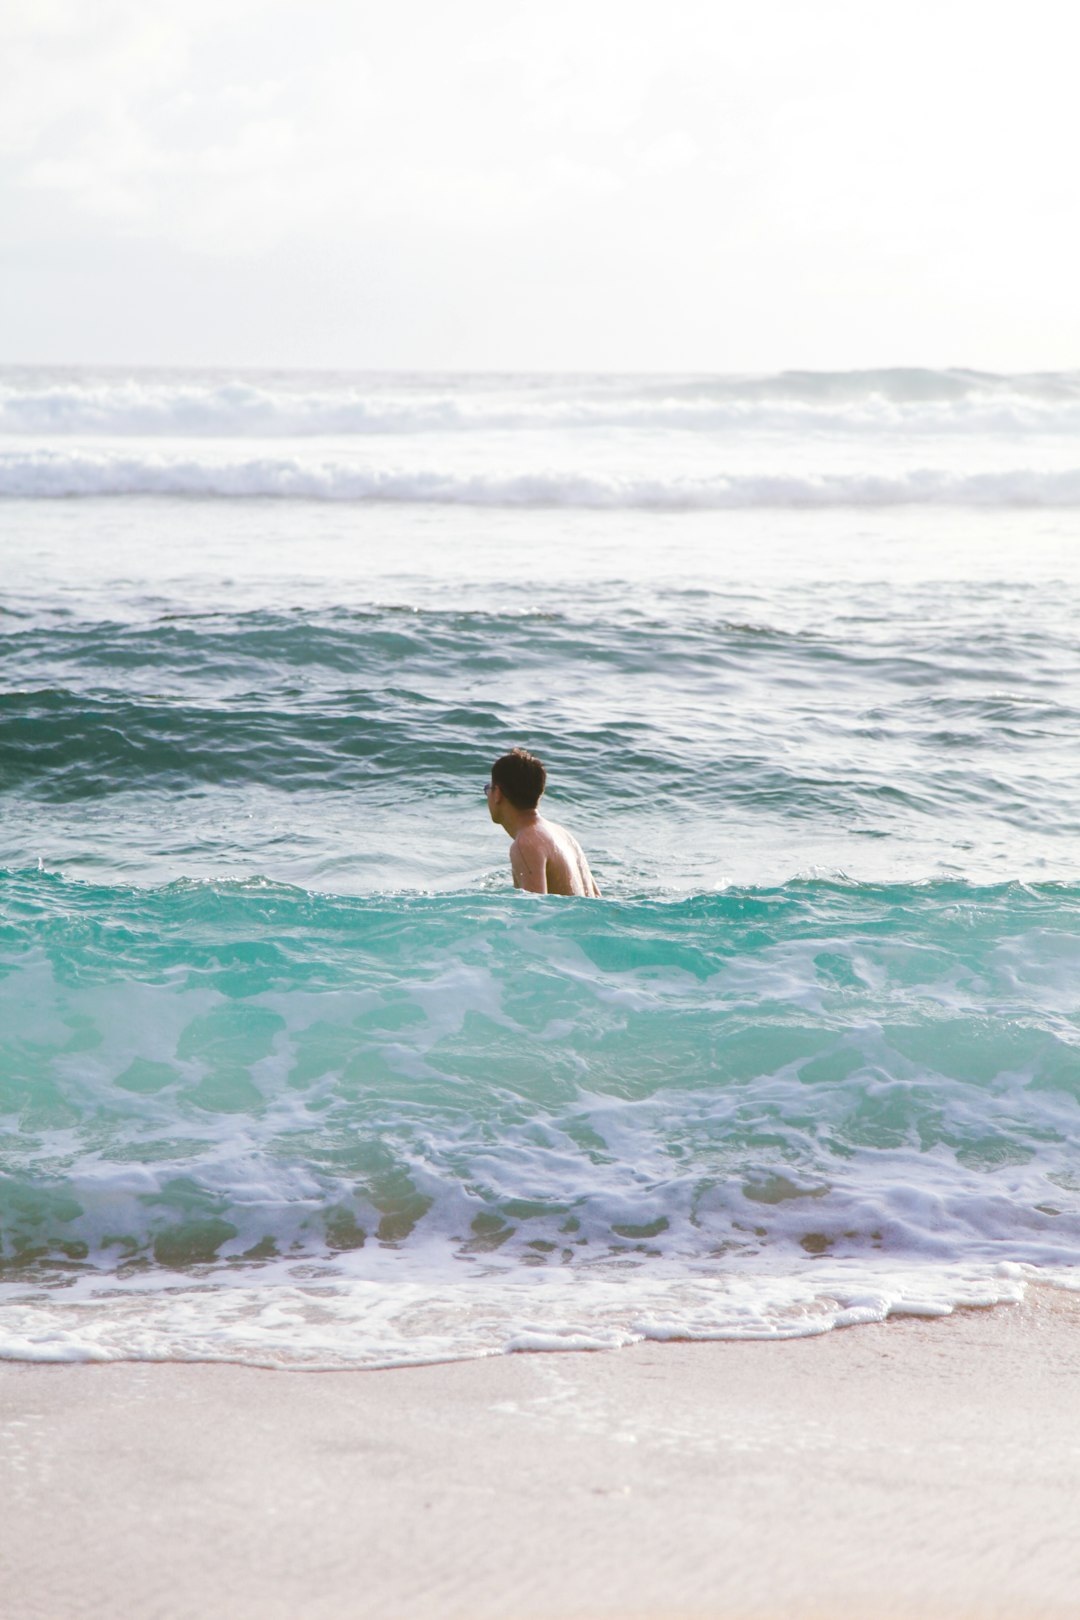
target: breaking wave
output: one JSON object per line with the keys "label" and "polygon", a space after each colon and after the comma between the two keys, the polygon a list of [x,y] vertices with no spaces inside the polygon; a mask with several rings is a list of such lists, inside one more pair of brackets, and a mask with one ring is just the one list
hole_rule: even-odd
{"label": "breaking wave", "polygon": [[1070,434],[1080,429],[1080,373],[1003,376],[960,370],[887,370],[833,373],[790,372],[758,377],[410,377],[265,373],[236,376],[197,373],[59,374],[45,372],[0,374],[0,434],[279,437],[623,428],[699,432],[946,433]]}
{"label": "breaking wave", "polygon": [[1080,467],[958,472],[935,466],[888,473],[865,472],[808,474],[718,472],[712,476],[669,475],[640,476],[555,469],[469,472],[450,468],[361,465],[351,460],[287,455],[226,458],[112,451],[0,451],[0,497],[21,498],[145,495],[247,499],[258,498],[519,508],[544,507],[678,511],[765,508],[894,507],[927,504],[986,507],[1069,508],[1080,506]]}
{"label": "breaking wave", "polygon": [[[887,1315],[1016,1296],[1018,1267],[1072,1267],[1080,1226],[1073,1147],[1078,1089],[1073,1004],[1080,895],[1074,886],[797,884],[661,901],[539,903],[485,894],[347,900],[270,883],[177,883],[153,890],[77,884],[46,873],[6,873],[0,886],[2,1001],[19,1016],[0,1020],[0,1112],[15,1125],[0,1181],[0,1353],[51,1358],[172,1355],[342,1365],[628,1342],[639,1337],[784,1336]],[[34,1294],[44,1274],[59,1286],[47,1300]]]}

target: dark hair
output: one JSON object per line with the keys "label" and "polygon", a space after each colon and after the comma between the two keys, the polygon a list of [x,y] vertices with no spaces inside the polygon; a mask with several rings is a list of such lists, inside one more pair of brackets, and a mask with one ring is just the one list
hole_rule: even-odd
{"label": "dark hair", "polygon": [[535,810],[546,784],[546,771],[541,761],[522,748],[514,748],[511,752],[502,756],[495,761],[491,769],[491,780],[518,810]]}

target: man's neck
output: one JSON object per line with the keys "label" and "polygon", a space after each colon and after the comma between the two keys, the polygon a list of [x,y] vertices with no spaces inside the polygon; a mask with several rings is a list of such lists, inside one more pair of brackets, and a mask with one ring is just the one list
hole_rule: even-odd
{"label": "man's neck", "polygon": [[512,838],[516,838],[522,830],[537,823],[541,818],[538,810],[534,809],[528,810],[519,809],[511,804],[507,803],[503,823],[504,828]]}

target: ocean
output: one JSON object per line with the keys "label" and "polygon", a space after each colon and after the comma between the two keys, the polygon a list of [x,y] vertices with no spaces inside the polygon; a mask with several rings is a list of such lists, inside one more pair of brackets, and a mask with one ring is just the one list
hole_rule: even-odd
{"label": "ocean", "polygon": [[[399,1365],[528,1350],[618,1347],[645,1338],[775,1338],[1018,1299],[1033,1282],[1080,1288],[1080,456],[1080,375],[901,370],[742,377],[146,372],[5,369],[0,388],[0,1356],[33,1360],[188,1359],[313,1368]],[[549,767],[548,812],[577,834],[605,894],[601,901],[518,895],[482,793],[493,758],[516,743],[538,752]]]}

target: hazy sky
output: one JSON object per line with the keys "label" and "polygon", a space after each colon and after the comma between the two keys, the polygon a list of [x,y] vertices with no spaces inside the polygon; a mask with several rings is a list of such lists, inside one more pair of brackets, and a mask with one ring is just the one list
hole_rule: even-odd
{"label": "hazy sky", "polygon": [[0,13],[0,361],[332,366],[727,370],[920,364],[1016,369],[1080,366],[1077,41],[1068,0],[663,0],[169,0],[9,0]]}

